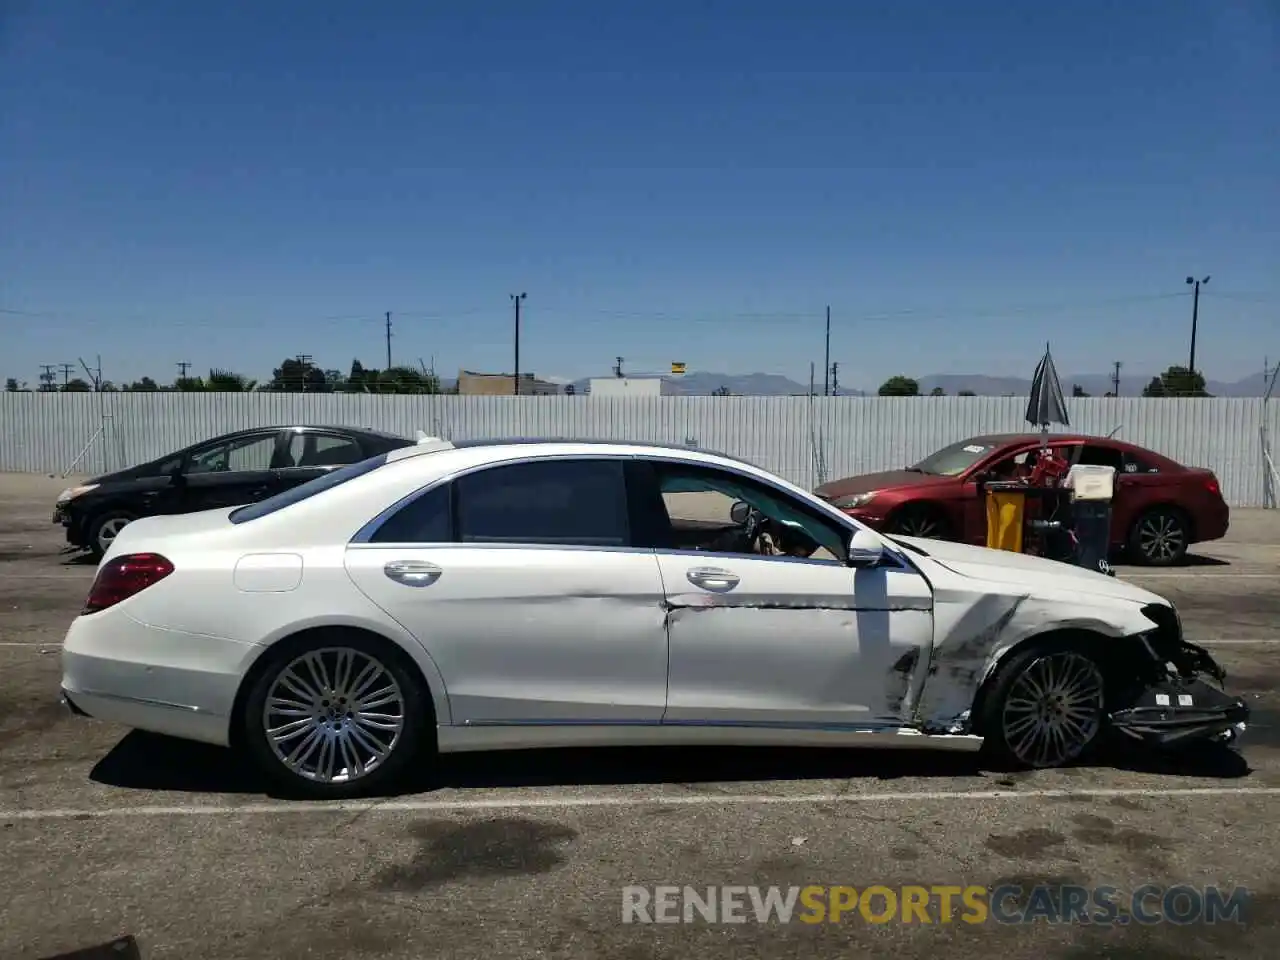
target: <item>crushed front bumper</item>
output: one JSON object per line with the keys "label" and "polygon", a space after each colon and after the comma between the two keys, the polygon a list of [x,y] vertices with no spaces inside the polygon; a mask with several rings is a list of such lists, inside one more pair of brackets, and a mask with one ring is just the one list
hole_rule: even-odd
{"label": "crushed front bumper", "polygon": [[1111,727],[1119,733],[1156,747],[1175,747],[1216,742],[1235,746],[1246,730],[1250,712],[1244,700],[1224,692],[1226,673],[1206,649],[1182,638],[1179,629],[1177,639],[1167,636],[1147,646],[1164,669],[1132,687],[1109,717]]}

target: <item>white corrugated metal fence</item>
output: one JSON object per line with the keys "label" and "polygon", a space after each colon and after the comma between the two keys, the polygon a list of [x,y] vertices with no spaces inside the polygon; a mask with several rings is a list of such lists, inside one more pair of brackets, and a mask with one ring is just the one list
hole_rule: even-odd
{"label": "white corrugated metal fence", "polygon": [[[416,429],[452,439],[507,437],[563,437],[635,440],[694,445],[742,457],[806,487],[843,475],[904,466],[948,443],[979,433],[1026,430],[1024,398],[590,397],[484,397],[283,393],[84,393],[4,393],[0,395],[0,471],[95,474],[138,463],[212,436],[255,425],[300,423],[361,425],[413,436]],[[1083,398],[1068,401],[1073,430],[1104,435],[1119,427],[1118,436],[1186,463],[1215,469],[1232,506],[1274,506],[1263,453],[1264,424],[1273,444],[1280,431],[1280,403],[1251,399]]]}

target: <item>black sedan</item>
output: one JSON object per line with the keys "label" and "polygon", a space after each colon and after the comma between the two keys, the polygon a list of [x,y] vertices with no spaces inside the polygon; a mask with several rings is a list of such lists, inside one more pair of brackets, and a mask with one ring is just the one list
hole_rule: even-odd
{"label": "black sedan", "polygon": [[132,520],[145,516],[187,513],[254,502],[318,477],[329,470],[416,443],[404,437],[364,428],[309,426],[274,426],[241,431],[217,437],[132,468],[94,478],[61,493],[55,506],[53,522],[65,526],[67,542],[101,557],[119,531]]}

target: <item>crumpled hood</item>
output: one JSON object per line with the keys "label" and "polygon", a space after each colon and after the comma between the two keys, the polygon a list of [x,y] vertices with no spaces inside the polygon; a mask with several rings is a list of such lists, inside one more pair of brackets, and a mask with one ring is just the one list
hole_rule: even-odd
{"label": "crumpled hood", "polygon": [[926,486],[943,483],[955,483],[955,478],[922,473],[908,470],[894,470],[848,477],[831,481],[817,488],[814,493],[821,498],[827,500],[858,494],[906,486]]}
{"label": "crumpled hood", "polygon": [[947,541],[900,536],[889,538],[919,549],[940,565],[961,576],[994,582],[1032,595],[1049,591],[1062,591],[1112,600],[1126,600],[1141,604],[1169,604],[1164,598],[1129,582],[1069,564],[1029,555]]}

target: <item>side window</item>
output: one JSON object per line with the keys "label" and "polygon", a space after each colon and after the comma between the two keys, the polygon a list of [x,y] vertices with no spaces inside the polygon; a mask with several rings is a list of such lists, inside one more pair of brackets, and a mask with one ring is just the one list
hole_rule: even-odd
{"label": "side window", "polygon": [[1084,465],[1095,465],[1112,467],[1118,475],[1125,472],[1124,457],[1121,451],[1117,449],[1090,444],[1085,444],[1082,448],[1080,456],[1077,463]]}
{"label": "side window", "polygon": [[194,452],[184,472],[188,474],[196,474],[220,472],[266,470],[270,467],[276,444],[276,434],[255,436],[216,445]]}
{"label": "side window", "polygon": [[298,467],[319,467],[342,466],[358,462],[364,458],[361,446],[350,438],[324,434],[305,433],[292,435],[288,448],[286,464]]}
{"label": "side window", "polygon": [[454,486],[459,539],[466,543],[528,543],[602,546],[626,546],[630,541],[627,498],[623,460],[545,460],[493,467],[459,477]]}
{"label": "side window", "polygon": [[1127,451],[1123,453],[1124,472],[1131,475],[1138,474],[1154,474],[1159,473],[1159,468],[1153,463],[1144,458]]}
{"label": "side window", "polygon": [[[655,466],[658,486],[671,527],[671,546],[679,550],[708,550],[718,552],[804,558],[841,563],[845,553],[846,532],[786,494],[735,474],[713,469],[661,464]],[[733,505],[741,501],[758,513],[759,529],[751,532],[731,516]],[[761,535],[749,540],[753,532]]]}
{"label": "side window", "polygon": [[370,542],[381,543],[439,543],[452,541],[451,485],[445,484],[415,498],[382,523],[370,538]]}

